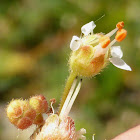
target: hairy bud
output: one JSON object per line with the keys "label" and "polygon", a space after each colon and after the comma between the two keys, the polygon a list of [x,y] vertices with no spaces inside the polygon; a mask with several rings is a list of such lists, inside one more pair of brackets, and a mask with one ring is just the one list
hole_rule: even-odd
{"label": "hairy bud", "polygon": [[8,118],[9,118],[10,122],[16,126],[17,128],[21,129],[25,129],[32,125],[34,118],[35,120],[36,114],[35,110],[30,107],[28,101],[24,100],[17,99],[19,100],[14,100],[10,102],[6,110]]}
{"label": "hairy bud", "polygon": [[36,95],[38,96],[34,96],[29,99],[29,103],[31,107],[35,110],[37,114],[43,113],[47,112],[48,108],[48,104],[45,97],[42,95]]}

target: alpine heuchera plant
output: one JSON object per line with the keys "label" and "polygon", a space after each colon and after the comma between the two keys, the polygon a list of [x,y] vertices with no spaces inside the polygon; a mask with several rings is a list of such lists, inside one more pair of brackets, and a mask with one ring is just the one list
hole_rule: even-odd
{"label": "alpine heuchera plant", "polygon": [[[123,53],[120,46],[114,46],[115,42],[120,42],[127,36],[127,32],[124,28],[124,22],[118,22],[115,29],[110,32],[106,34],[101,33],[93,34],[93,30],[96,26],[93,21],[92,21],[82,26],[81,31],[81,37],[73,36],[70,43],[70,47],[72,51],[69,60],[70,74],[67,80],[65,88],[63,94],[58,113],[54,113],[53,103],[55,103],[55,99],[51,100],[50,106],[46,99],[43,95],[37,95],[32,97],[28,100],[22,100],[20,99],[12,100],[7,107],[6,112],[7,110],[7,115],[11,123],[15,125],[18,128],[23,130],[28,128],[33,124],[38,125],[35,131],[30,138],[32,140],[77,140],[79,139],[84,140],[87,138],[83,135],[87,131],[83,128],[78,131],[75,130],[75,126],[74,121],[70,116],[69,118],[69,113],[81,87],[83,77],[92,77],[100,73],[102,69],[106,67],[109,62],[110,62],[115,66],[121,69],[131,71],[131,69],[122,59]],[[48,114],[48,117],[45,121],[43,118],[43,113]],[[111,36],[115,34],[116,33],[115,39],[111,40]],[[93,137],[94,140],[94,134]]]}

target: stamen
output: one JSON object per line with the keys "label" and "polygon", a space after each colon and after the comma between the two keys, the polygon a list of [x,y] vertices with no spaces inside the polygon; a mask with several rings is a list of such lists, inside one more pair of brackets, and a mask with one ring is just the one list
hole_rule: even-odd
{"label": "stamen", "polygon": [[50,99],[51,104],[51,108],[54,115],[54,111],[53,104],[57,102],[56,101],[54,97],[53,99]]}
{"label": "stamen", "polygon": [[115,39],[119,42],[121,42],[124,38],[125,40],[126,34],[127,36],[127,31],[124,29],[120,29],[117,33],[115,37]]}
{"label": "stamen", "polygon": [[124,38],[125,40],[126,34],[127,36],[127,31],[124,29],[119,29],[119,31],[117,31],[115,38],[109,45],[111,48],[112,44],[113,46],[116,41],[121,42]]}
{"label": "stamen", "polygon": [[100,38],[100,41],[102,48],[106,48],[109,44],[110,42],[110,38],[108,36],[104,36]]}
{"label": "stamen", "polygon": [[122,29],[124,26],[124,22],[122,20],[120,23],[119,21],[116,25],[116,28],[107,34],[105,35],[109,37],[111,37],[114,33],[115,35],[115,33],[118,29]]}
{"label": "stamen", "polygon": [[115,34],[118,29],[119,28],[116,28],[113,30],[104,36],[106,36],[110,37],[114,34]]}
{"label": "stamen", "polygon": [[59,118],[62,118],[64,113],[65,113],[67,107],[73,93],[75,89],[77,81],[77,76],[73,83],[67,97],[61,111],[59,116],[61,117]]}
{"label": "stamen", "polygon": [[67,116],[69,113],[76,98],[78,94],[81,87],[82,81],[82,79],[80,79],[80,81],[71,99],[66,110],[65,115]]}
{"label": "stamen", "polygon": [[117,40],[115,38],[114,41],[113,39],[109,45],[110,47],[115,44]]}
{"label": "stamen", "polygon": [[54,113],[53,102],[51,102],[51,108],[54,115]]}
{"label": "stamen", "polygon": [[116,26],[118,29],[122,29],[124,26],[124,22],[122,20],[120,23],[119,21],[116,25]]}

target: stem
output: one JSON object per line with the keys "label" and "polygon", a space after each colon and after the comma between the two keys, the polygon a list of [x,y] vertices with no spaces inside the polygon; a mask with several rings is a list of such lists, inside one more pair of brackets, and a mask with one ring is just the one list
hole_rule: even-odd
{"label": "stem", "polygon": [[65,116],[67,116],[69,113],[71,109],[76,98],[80,90],[82,82],[82,79],[80,79],[80,81],[74,93],[73,92],[73,96],[72,96],[70,101],[65,112]]}
{"label": "stem", "polygon": [[77,76],[75,73],[71,72],[67,80],[66,84],[62,97],[61,102],[59,108],[59,115],[61,111],[61,110],[66,99],[71,87],[74,80]]}
{"label": "stem", "polygon": [[75,89],[77,82],[77,78],[75,78],[75,79],[68,94],[66,99],[61,110],[60,115],[59,113],[60,118],[62,118],[64,113],[65,112],[70,100],[73,93]]}

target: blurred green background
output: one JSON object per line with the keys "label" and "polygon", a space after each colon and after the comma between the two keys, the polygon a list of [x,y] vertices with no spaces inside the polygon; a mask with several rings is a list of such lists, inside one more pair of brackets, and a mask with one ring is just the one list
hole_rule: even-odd
{"label": "blurred green background", "polygon": [[[26,99],[35,94],[41,94],[45,95],[48,101],[52,98],[56,98],[57,102],[54,106],[56,111],[59,104],[66,80],[69,74],[67,62],[71,51],[69,47],[69,44],[73,35],[80,35],[81,26],[93,20],[94,21],[98,20],[94,32],[102,32],[107,33],[113,29],[118,21],[124,21],[128,34],[127,38],[119,44],[122,48],[124,55],[123,60],[130,65],[133,71],[131,72],[121,70],[115,67],[111,64],[98,75],[94,78],[84,80],[81,90],[71,111],[70,115],[75,121],[77,130],[84,127],[87,131],[87,140],[91,140],[92,134],[96,134],[95,137],[96,140],[109,140],[120,133],[140,123],[140,13],[140,0],[110,0],[106,1],[100,0],[97,1],[93,0],[11,0],[2,0],[0,3],[0,140],[23,140],[28,139],[34,128],[24,131],[19,131],[12,125],[8,121],[5,114],[5,109],[8,102],[14,98],[21,98]],[[105,17],[99,20],[98,19],[105,14]]]}

